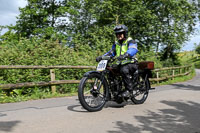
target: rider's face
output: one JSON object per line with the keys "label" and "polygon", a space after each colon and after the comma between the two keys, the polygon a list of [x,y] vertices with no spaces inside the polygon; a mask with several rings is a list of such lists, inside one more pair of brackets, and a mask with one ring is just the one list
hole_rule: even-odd
{"label": "rider's face", "polygon": [[121,33],[117,33],[116,36],[118,40],[123,40],[124,38],[124,33],[122,31]]}

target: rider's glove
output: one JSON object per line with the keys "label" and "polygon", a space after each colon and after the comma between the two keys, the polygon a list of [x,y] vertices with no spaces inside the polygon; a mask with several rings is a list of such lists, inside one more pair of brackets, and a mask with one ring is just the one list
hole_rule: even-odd
{"label": "rider's glove", "polygon": [[98,62],[102,60],[102,56],[100,56],[96,58],[96,62]]}
{"label": "rider's glove", "polygon": [[119,61],[124,59],[128,57],[129,57],[128,53],[124,53],[126,54],[121,55],[118,57],[117,58]]}

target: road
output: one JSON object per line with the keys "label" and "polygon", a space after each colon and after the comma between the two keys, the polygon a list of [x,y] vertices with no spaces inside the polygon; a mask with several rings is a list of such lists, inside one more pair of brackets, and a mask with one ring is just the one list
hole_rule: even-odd
{"label": "road", "polygon": [[147,100],[143,105],[135,105],[130,102],[119,105],[110,101],[102,111],[91,113],[84,110],[80,105],[77,97],[70,97],[56,98],[15,103],[0,104],[0,133],[200,133],[200,70],[197,70],[197,76],[191,80],[183,83],[178,83],[170,85],[158,86],[155,90],[151,91]]}

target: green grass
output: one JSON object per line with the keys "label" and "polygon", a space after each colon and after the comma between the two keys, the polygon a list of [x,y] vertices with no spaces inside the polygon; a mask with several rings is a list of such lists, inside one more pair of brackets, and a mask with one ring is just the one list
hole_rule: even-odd
{"label": "green grass", "polygon": [[44,99],[51,98],[64,97],[75,96],[78,94],[74,92],[74,93],[61,94],[59,93],[43,92],[41,92],[37,94],[33,94],[29,96],[24,95],[8,96],[3,96],[5,97],[1,96],[0,99],[0,103],[8,103],[19,102],[33,100]]}
{"label": "green grass", "polygon": [[182,62],[183,65],[194,64],[195,66],[195,68],[199,68],[200,70],[200,55],[196,54],[195,51],[184,51],[186,52],[181,52],[178,54],[180,62]]}

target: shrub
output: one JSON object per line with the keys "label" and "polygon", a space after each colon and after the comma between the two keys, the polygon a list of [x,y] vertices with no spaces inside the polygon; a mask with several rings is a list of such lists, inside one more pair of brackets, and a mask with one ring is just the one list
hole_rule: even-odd
{"label": "shrub", "polygon": [[[53,65],[73,65],[71,66],[81,65],[85,66],[90,65],[95,65],[95,61],[96,53],[92,51],[89,46],[81,47],[75,50],[57,42],[58,41],[46,41],[34,39],[28,40],[29,39],[24,39],[14,44],[10,42],[0,48],[0,65],[44,65],[48,66]],[[0,69],[0,79],[1,77],[0,83],[14,83],[29,82],[50,81],[49,70],[47,69],[9,69]],[[89,70],[61,69],[56,69],[56,80],[80,80],[84,72]],[[69,88],[69,85],[65,85],[58,87],[58,91],[64,92],[76,91],[77,87],[76,85],[71,85]],[[23,91],[19,94],[26,94],[34,92],[33,88],[29,91],[25,88],[21,88]],[[39,87],[41,91],[49,91],[49,87]]]}

